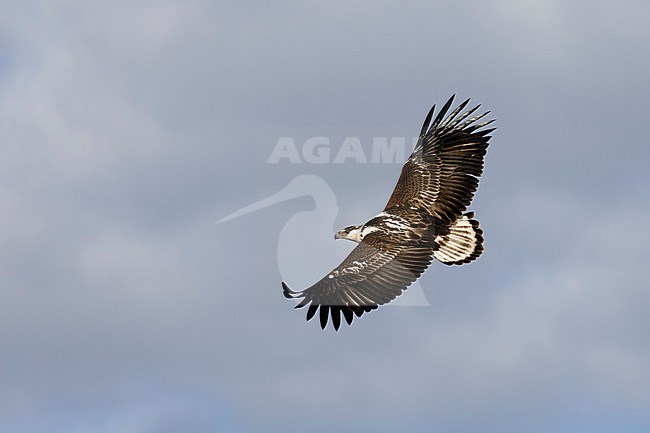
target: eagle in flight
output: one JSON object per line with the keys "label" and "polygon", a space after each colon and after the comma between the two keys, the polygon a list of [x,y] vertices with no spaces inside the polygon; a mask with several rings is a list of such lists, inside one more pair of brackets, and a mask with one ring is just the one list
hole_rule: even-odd
{"label": "eagle in flight", "polygon": [[452,95],[434,118],[435,104],[427,115],[414,150],[403,167],[398,182],[383,211],[362,225],[347,227],[335,234],[335,239],[346,239],[359,243],[341,264],[312,286],[302,291],[294,291],[282,282],[284,297],[301,300],[295,308],[308,306],[307,320],[312,319],[319,309],[320,326],[324,329],[330,317],[334,327],[338,332],[342,315],[350,326],[355,315],[360,316],[394,300],[425,271],[434,258],[446,265],[461,265],[477,259],[483,251],[483,233],[473,212],[466,212],[476,190],[483,170],[485,156],[493,128],[484,129],[495,119],[476,123],[487,115],[490,111],[471,117],[481,105],[463,112],[470,99],[463,102],[447,115],[454,99]]}

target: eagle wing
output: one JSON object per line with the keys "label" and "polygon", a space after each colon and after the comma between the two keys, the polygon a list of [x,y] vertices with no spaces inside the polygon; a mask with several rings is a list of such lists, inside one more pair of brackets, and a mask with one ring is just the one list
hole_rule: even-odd
{"label": "eagle wing", "polygon": [[350,325],[355,314],[358,318],[363,314],[391,301],[399,295],[422,274],[431,263],[433,254],[433,244],[423,240],[410,240],[399,243],[388,240],[381,233],[377,232],[366,236],[338,267],[312,286],[300,292],[293,291],[283,282],[284,295],[288,298],[304,298],[295,308],[301,308],[308,305],[307,320],[312,319],[320,307],[320,326],[325,329],[330,315],[335,329],[340,329],[341,313]]}
{"label": "eagle wing", "polygon": [[435,104],[426,117],[415,149],[403,167],[399,180],[386,206],[385,210],[401,205],[425,209],[434,216],[448,223],[454,222],[468,207],[478,186],[480,176],[483,170],[484,159],[491,135],[488,135],[497,128],[481,129],[495,120],[491,120],[480,123],[475,123],[490,112],[470,117],[481,105],[459,114],[469,104],[469,98],[445,117],[454,100],[453,95],[445,104],[432,122]]}

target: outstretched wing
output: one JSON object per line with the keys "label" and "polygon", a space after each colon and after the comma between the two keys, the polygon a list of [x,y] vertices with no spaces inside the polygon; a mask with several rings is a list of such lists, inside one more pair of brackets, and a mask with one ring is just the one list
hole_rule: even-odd
{"label": "outstretched wing", "polygon": [[469,102],[469,98],[445,117],[453,102],[454,95],[445,104],[432,122],[435,104],[426,117],[416,148],[403,167],[400,177],[385,209],[401,205],[426,209],[433,215],[448,223],[455,221],[468,207],[478,186],[479,178],[483,171],[484,157],[489,143],[490,135],[496,128],[480,129],[495,120],[475,123],[490,112],[468,118],[481,106],[479,105],[459,115]]}
{"label": "outstretched wing", "polygon": [[400,244],[387,242],[378,231],[367,235],[338,267],[312,286],[300,292],[294,292],[283,282],[284,295],[288,298],[304,298],[295,308],[301,308],[308,305],[307,320],[312,319],[320,307],[320,322],[322,329],[326,327],[330,314],[335,330],[340,329],[341,313],[350,325],[355,314],[358,318],[363,314],[391,301],[399,295],[423,273],[432,261],[433,247],[430,243],[421,240]]}

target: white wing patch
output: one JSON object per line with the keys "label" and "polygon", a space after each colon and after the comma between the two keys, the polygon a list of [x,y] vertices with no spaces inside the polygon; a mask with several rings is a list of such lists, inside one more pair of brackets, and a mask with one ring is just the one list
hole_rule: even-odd
{"label": "white wing patch", "polygon": [[363,227],[363,228],[361,232],[361,239],[362,239],[369,234],[380,230],[380,228],[373,226],[372,226]]}
{"label": "white wing patch", "polygon": [[410,229],[409,221],[404,218],[400,216],[385,212],[382,212],[374,218],[381,218],[384,225],[390,229],[399,231],[406,230]]}

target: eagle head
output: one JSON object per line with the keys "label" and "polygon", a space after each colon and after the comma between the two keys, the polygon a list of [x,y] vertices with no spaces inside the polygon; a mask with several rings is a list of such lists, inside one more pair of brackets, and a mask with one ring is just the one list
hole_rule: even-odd
{"label": "eagle head", "polygon": [[363,225],[361,226],[350,226],[346,227],[335,234],[334,237],[336,239],[347,239],[356,242],[360,242],[363,238]]}

